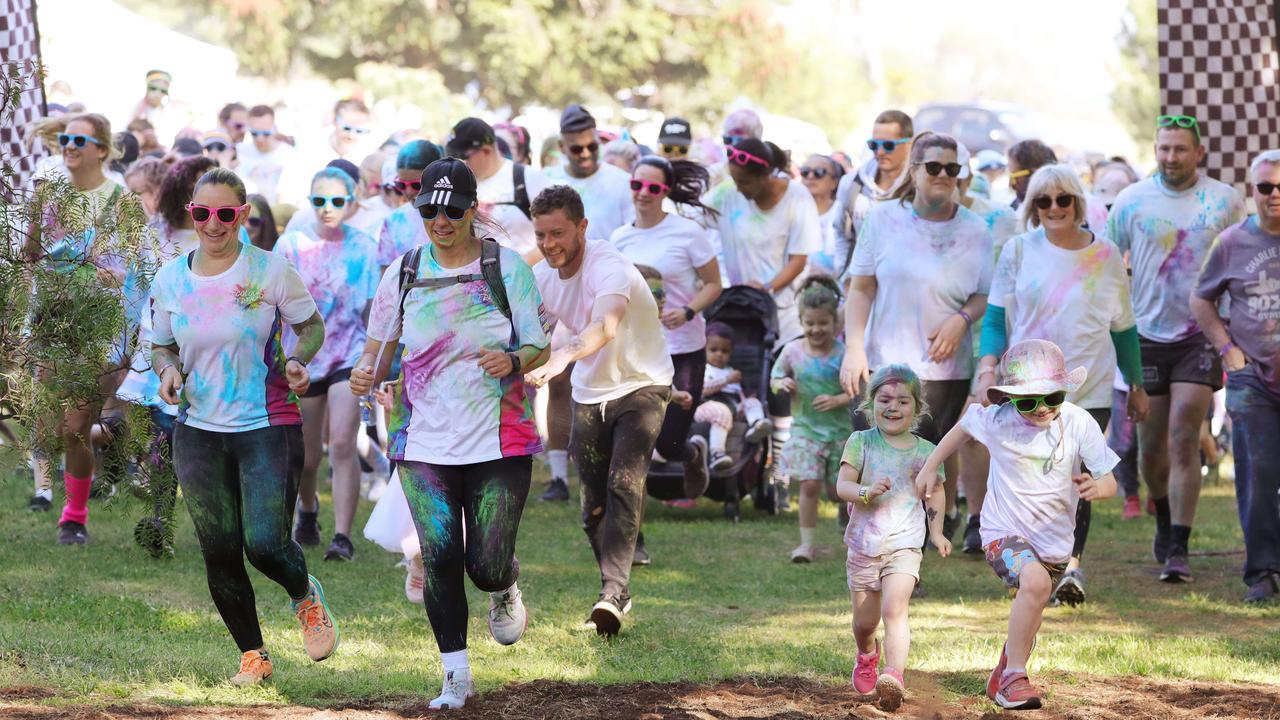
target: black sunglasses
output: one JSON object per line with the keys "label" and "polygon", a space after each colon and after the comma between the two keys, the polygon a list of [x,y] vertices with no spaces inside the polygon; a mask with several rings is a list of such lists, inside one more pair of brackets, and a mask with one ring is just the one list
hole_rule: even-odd
{"label": "black sunglasses", "polygon": [[1042,396],[1027,396],[1010,398],[1011,402],[1018,411],[1026,413],[1033,412],[1042,404],[1046,407],[1052,409],[1059,407],[1065,402],[1066,396],[1066,391],[1060,391]]}
{"label": "black sunglasses", "polygon": [[1072,206],[1074,201],[1074,196],[1068,194],[1064,195],[1059,195],[1053,198],[1046,196],[1040,196],[1035,198],[1033,202],[1036,207],[1041,210],[1048,210],[1055,204],[1060,208],[1068,208]]}
{"label": "black sunglasses", "polygon": [[824,178],[829,174],[829,170],[826,168],[821,168],[801,167],[799,171],[800,175],[805,178],[812,177],[816,179],[820,179]]}
{"label": "black sunglasses", "polygon": [[441,205],[425,205],[418,208],[420,216],[426,220],[434,220],[438,215],[442,207],[446,218],[453,221],[461,220],[465,216],[467,209]]}
{"label": "black sunglasses", "polygon": [[158,92],[164,95],[168,95],[169,93],[168,89],[163,87],[157,86],[148,86],[148,92]]}
{"label": "black sunglasses", "polygon": [[1280,185],[1266,182],[1254,184],[1257,191],[1264,196],[1270,196]]}
{"label": "black sunglasses", "polygon": [[943,163],[935,161],[916,163],[916,165],[923,165],[927,173],[931,176],[938,176],[945,171],[946,175],[951,178],[956,178],[960,173],[963,167],[958,163],[954,162],[950,163]]}
{"label": "black sunglasses", "polygon": [[224,152],[228,149],[227,145],[221,142],[213,142],[204,146],[204,150],[216,153]]}
{"label": "black sunglasses", "polygon": [[597,142],[593,142],[586,145],[570,145],[568,149],[572,155],[580,155],[585,151],[593,155],[599,150],[599,145]]}

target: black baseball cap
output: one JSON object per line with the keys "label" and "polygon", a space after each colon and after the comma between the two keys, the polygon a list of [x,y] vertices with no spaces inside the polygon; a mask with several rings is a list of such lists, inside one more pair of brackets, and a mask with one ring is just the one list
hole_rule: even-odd
{"label": "black baseball cap", "polygon": [[597,127],[595,119],[588,110],[579,104],[571,104],[563,112],[560,119],[560,130],[562,134],[576,133]]}
{"label": "black baseball cap", "polygon": [[492,127],[480,118],[468,117],[458,122],[452,129],[446,144],[446,154],[455,157],[463,157],[472,150],[495,143],[495,137]]}
{"label": "black baseball cap", "polygon": [[350,177],[356,185],[360,185],[360,170],[355,164],[348,160],[341,158],[337,158],[327,163],[326,168],[335,168],[341,170]]}
{"label": "black baseball cap", "polygon": [[464,161],[455,157],[446,157],[433,162],[424,169],[421,175],[421,191],[414,201],[414,207],[419,208],[429,205],[442,205],[466,210],[476,204],[477,194],[477,184],[474,174]]}
{"label": "black baseball cap", "polygon": [[678,145],[690,145],[692,141],[691,128],[687,120],[676,117],[671,117],[663,121],[658,140],[659,144]]}

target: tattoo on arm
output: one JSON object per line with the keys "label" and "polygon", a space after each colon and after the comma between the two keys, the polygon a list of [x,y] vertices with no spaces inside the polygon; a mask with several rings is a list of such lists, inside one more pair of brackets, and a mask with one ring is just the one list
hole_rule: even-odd
{"label": "tattoo on arm", "polygon": [[927,517],[929,522],[933,522],[936,518],[938,514],[937,510],[933,508],[929,508],[927,511]]}
{"label": "tattoo on arm", "polygon": [[323,344],[325,336],[325,330],[323,320],[317,311],[312,317],[301,323],[292,326],[298,338],[298,342],[294,354],[300,360],[305,364],[316,355]]}

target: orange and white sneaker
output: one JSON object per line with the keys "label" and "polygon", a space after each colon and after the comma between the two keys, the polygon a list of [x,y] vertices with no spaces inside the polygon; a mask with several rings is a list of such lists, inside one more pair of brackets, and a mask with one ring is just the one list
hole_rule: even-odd
{"label": "orange and white sneaker", "polygon": [[312,660],[318,662],[327,658],[337,649],[340,639],[339,630],[331,618],[322,587],[315,577],[308,575],[309,585],[307,594],[302,600],[292,602],[293,609],[302,626],[305,649]]}
{"label": "orange and white sneaker", "polygon": [[272,677],[273,671],[272,664],[266,652],[262,650],[253,650],[243,653],[239,671],[229,682],[236,687],[245,687],[259,684]]}
{"label": "orange and white sneaker", "polygon": [[409,561],[405,582],[405,594],[410,603],[420,605],[424,604],[424,594],[425,574],[423,561],[420,555],[416,555]]}

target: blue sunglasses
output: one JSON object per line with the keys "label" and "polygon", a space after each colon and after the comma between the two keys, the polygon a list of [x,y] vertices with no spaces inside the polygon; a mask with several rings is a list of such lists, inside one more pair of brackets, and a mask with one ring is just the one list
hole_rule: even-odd
{"label": "blue sunglasses", "polygon": [[100,141],[93,137],[80,134],[71,134],[63,133],[58,135],[58,142],[60,146],[65,147],[74,143],[75,147],[80,148],[85,147],[86,143],[91,143],[101,146],[102,144]]}
{"label": "blue sunglasses", "polygon": [[881,146],[886,153],[892,153],[898,145],[904,145],[910,142],[910,137],[905,139],[889,140],[883,140],[869,139],[866,144],[871,151],[876,152]]}
{"label": "blue sunglasses", "polygon": [[309,197],[313,207],[318,209],[323,208],[326,204],[330,204],[336,209],[344,209],[346,204],[352,198],[349,196],[333,196],[313,195]]}
{"label": "blue sunglasses", "polygon": [[267,130],[258,130],[250,129],[249,131],[252,136],[257,137],[269,137],[275,134],[275,129]]}

